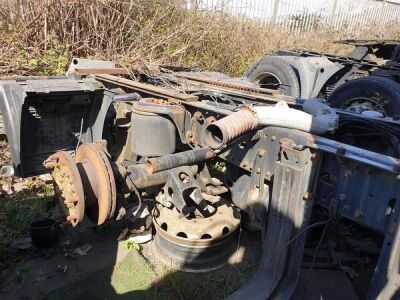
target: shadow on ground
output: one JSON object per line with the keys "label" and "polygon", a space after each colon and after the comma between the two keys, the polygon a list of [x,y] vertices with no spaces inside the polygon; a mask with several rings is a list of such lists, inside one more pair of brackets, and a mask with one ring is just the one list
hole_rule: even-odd
{"label": "shadow on ground", "polygon": [[86,229],[79,232],[74,231],[74,240],[79,242],[74,244],[83,244],[89,242],[93,247],[89,254],[74,259],[66,256],[64,251],[49,258],[37,257],[18,264],[16,268],[5,275],[7,279],[0,292],[0,299],[211,299],[223,299],[236,290],[248,279],[256,268],[260,253],[260,245],[259,234],[244,231],[241,237],[241,245],[231,258],[229,264],[223,268],[214,272],[191,274],[178,271],[157,262],[151,243],[144,245],[141,253],[133,248],[127,249],[126,243],[116,241],[122,228],[118,226],[103,232],[95,232],[91,229]]}
{"label": "shadow on ground", "polygon": [[[223,268],[214,272],[195,274],[183,273],[158,263],[151,244],[146,244],[140,252],[133,248],[127,249],[126,243],[116,241],[122,226],[117,226],[113,228],[101,229],[97,228],[75,229],[73,233],[74,244],[83,244],[89,242],[94,248],[86,255],[74,259],[66,256],[64,251],[49,258],[43,257],[32,258],[17,265],[15,269],[6,274],[7,279],[0,292],[0,299],[50,299],[54,300],[73,299],[190,299],[224,299],[235,291],[247,281],[254,273],[258,266],[260,255],[260,241],[259,234],[246,231],[241,232],[240,246],[231,258],[229,264]],[[326,300],[341,299],[358,299],[344,273],[340,271],[326,270],[314,270],[306,285],[301,285],[308,269],[300,274],[300,279],[293,300],[322,298]]]}

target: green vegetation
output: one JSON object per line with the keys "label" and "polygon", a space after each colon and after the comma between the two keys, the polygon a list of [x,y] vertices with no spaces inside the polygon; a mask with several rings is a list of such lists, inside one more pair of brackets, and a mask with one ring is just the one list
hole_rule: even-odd
{"label": "green vegetation", "polygon": [[50,294],[47,299],[103,299],[169,299],[173,300],[178,299],[207,299],[211,300],[216,299],[224,299],[244,283],[248,277],[231,267],[230,270],[224,270],[201,274],[190,274],[172,270],[160,265],[156,270],[150,266],[148,262],[134,249],[131,249],[128,255],[120,262],[115,266],[102,270],[68,286]]}
{"label": "green vegetation", "polygon": [[[10,254],[10,245],[12,241],[19,238],[29,236],[30,223],[41,217],[45,217],[51,215],[51,210],[49,204],[52,200],[54,193],[52,184],[44,184],[39,178],[33,177],[24,180],[13,178],[0,178],[0,268],[2,269],[13,264],[14,260],[18,259]],[[0,166],[11,164],[10,155],[8,151],[8,144],[3,139],[0,143]]]}
{"label": "green vegetation", "polygon": [[[48,216],[51,212],[48,203],[52,200],[53,192],[53,186],[47,184],[43,185],[39,182],[31,179],[25,182],[27,189],[19,192],[15,192],[10,195],[3,195],[0,199],[0,267],[3,268],[13,263],[10,251],[10,243],[14,240],[22,237],[29,236],[30,223],[39,218]],[[4,181],[0,181],[0,184],[4,184]]]}

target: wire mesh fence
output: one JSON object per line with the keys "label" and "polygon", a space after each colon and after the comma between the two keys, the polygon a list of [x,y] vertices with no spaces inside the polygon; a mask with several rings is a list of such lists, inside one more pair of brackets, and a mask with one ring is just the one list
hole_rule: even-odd
{"label": "wire mesh fence", "polygon": [[341,31],[348,34],[356,34],[366,28],[376,27],[377,31],[384,31],[385,27],[400,21],[400,0],[301,0],[188,0],[188,8],[200,10],[207,10],[218,11],[230,14],[244,20],[250,20],[258,22],[261,25],[274,25],[292,33],[298,33],[306,31],[310,31],[322,28],[329,28]]}

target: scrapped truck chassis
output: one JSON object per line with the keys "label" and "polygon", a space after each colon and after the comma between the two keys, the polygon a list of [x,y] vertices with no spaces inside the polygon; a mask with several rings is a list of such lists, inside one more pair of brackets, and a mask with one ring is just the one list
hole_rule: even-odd
{"label": "scrapped truck chassis", "polygon": [[[247,217],[253,228],[261,229],[263,252],[259,268],[253,278],[232,295],[230,299],[288,299],[296,286],[312,209],[317,205],[324,207],[332,219],[343,216],[384,236],[384,240],[368,294],[368,299],[387,299],[398,296],[400,241],[398,224],[400,209],[398,177],[400,169],[397,150],[390,146],[377,148],[375,142],[356,139],[352,144],[344,143],[338,132],[326,132],[320,135],[287,127],[245,123],[238,112],[251,115],[258,106],[272,106],[284,102],[291,108],[302,111],[306,105],[304,101],[280,95],[275,91],[260,88],[213,73],[181,72],[166,72],[144,77],[139,81],[103,73],[118,73],[120,69],[101,69],[85,66],[68,78],[1,81],[0,87],[1,109],[12,154],[16,176],[25,177],[51,171],[66,214],[66,221],[76,227],[85,216],[98,225],[113,219],[132,194],[140,200],[140,192],[150,187],[159,187],[159,193],[155,198],[153,217],[157,232],[155,242],[161,252],[186,251],[190,261],[182,261],[182,257],[173,257],[182,269],[191,271],[199,267],[203,271],[218,268],[230,253],[239,223],[235,214],[238,207]],[[197,227],[190,232],[203,235],[195,238],[180,233],[179,224],[164,224],[160,216],[165,208],[193,221],[211,218],[214,210],[224,209],[225,218],[220,219],[222,234],[216,232],[218,224],[209,229]],[[346,130],[360,124],[390,131],[393,138],[400,132],[400,123],[391,119],[376,119],[336,109],[340,124],[344,121]],[[225,161],[229,178],[224,184],[211,177],[205,162],[210,159]],[[229,116],[238,116],[226,132],[214,132],[217,122]],[[175,237],[166,235],[168,226],[170,233],[175,227],[178,233]],[[228,201],[218,201],[219,197],[231,199],[235,207]],[[197,252],[187,252],[187,248],[195,248]]]}

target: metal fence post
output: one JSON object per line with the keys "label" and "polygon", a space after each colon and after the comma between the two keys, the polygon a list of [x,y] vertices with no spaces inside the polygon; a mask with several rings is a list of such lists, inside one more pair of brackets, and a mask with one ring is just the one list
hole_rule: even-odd
{"label": "metal fence post", "polygon": [[189,0],[190,9],[197,10],[198,8],[198,0]]}
{"label": "metal fence post", "polygon": [[273,14],[272,19],[272,23],[275,24],[277,23],[278,14],[279,8],[280,0],[274,0]]}
{"label": "metal fence post", "polygon": [[333,5],[331,15],[329,22],[329,24],[331,27],[334,23],[335,15],[337,8],[338,0],[334,0],[333,3]]}
{"label": "metal fence post", "polygon": [[[349,33],[357,32],[371,22],[375,25],[376,30],[383,32],[388,23],[397,22],[400,20],[400,0],[346,0],[327,0],[323,1],[319,0],[308,1],[304,0],[185,0],[186,7],[194,10],[199,9],[210,10],[217,12],[231,14],[239,18],[237,20],[248,20],[253,19],[264,26],[268,23],[273,25],[276,29],[280,28],[283,30],[298,33],[319,28],[320,22],[327,27]],[[260,13],[265,9],[266,14]]]}

